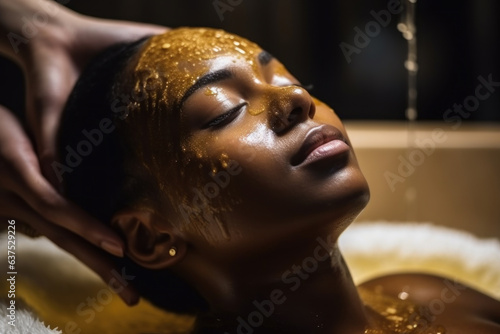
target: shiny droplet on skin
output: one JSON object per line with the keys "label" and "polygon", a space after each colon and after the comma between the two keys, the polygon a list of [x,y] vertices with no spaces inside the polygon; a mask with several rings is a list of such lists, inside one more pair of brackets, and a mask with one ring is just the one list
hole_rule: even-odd
{"label": "shiny droplet on skin", "polygon": [[222,168],[226,169],[228,166],[229,161],[229,157],[226,153],[222,153],[220,159],[219,158],[220,162],[220,163],[222,167]]}
{"label": "shiny droplet on skin", "polygon": [[436,330],[437,330],[436,334],[444,334],[446,333],[446,329],[442,326],[438,326]]}
{"label": "shiny droplet on skin", "polygon": [[403,291],[398,294],[398,298],[401,300],[405,300],[408,299],[409,295],[407,292]]}
{"label": "shiny droplet on skin", "polygon": [[365,329],[365,334],[424,334],[445,334],[446,330],[443,326],[430,324],[426,320],[424,310],[416,304],[406,300],[402,300],[385,294],[382,286],[378,286],[372,290],[359,288],[360,296],[366,307],[380,316],[372,319],[373,322],[370,327]]}
{"label": "shiny droplet on skin", "polygon": [[240,48],[238,47],[236,47],[235,50],[240,53],[242,54],[246,54],[246,52]]}
{"label": "shiny droplet on skin", "polygon": [[397,310],[393,307],[389,307],[386,309],[386,313],[389,314],[395,314]]}
{"label": "shiny droplet on skin", "polygon": [[218,95],[218,89],[214,87],[208,87],[210,88],[206,88],[205,93],[206,96],[214,96]]}

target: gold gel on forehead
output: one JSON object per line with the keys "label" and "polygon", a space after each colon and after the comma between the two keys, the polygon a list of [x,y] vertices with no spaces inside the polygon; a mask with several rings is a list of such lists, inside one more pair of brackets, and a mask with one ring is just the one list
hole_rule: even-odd
{"label": "gold gel on forehead", "polygon": [[240,58],[255,68],[257,66],[255,60],[261,49],[258,45],[243,38],[221,30],[206,28],[181,28],[172,30],[161,35],[151,37],[145,46],[135,68],[135,73],[151,73],[165,80],[167,93],[164,97],[171,99],[168,104],[179,102],[186,91],[203,75],[209,70],[207,62],[221,56],[230,55]]}

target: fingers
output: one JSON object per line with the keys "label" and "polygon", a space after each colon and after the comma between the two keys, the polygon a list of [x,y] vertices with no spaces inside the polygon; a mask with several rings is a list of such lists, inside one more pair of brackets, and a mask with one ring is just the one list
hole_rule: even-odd
{"label": "fingers", "polygon": [[110,25],[110,27],[114,26],[115,30],[121,32],[120,38],[131,41],[135,40],[144,36],[151,35],[160,34],[170,30],[170,28],[162,26],[152,24],[148,24],[136,22],[118,21],[105,20],[104,22]]}
{"label": "fingers", "polygon": [[38,213],[47,220],[76,234],[114,255],[121,257],[123,256],[123,242],[111,229],[91,216],[82,209],[64,198],[56,191],[52,187],[39,173],[35,175],[22,175],[24,183],[15,188],[16,192]]}
{"label": "fingers", "polygon": [[52,185],[60,191],[61,185],[55,173],[51,167],[52,163],[58,159],[57,152],[56,143],[59,124],[66,101],[76,81],[78,74],[71,64],[69,64],[67,58],[57,53],[51,48],[41,48],[36,62],[27,66],[27,70],[30,74],[30,78],[27,82],[27,93],[26,110],[29,127],[33,134],[42,172]]}
{"label": "fingers", "polygon": [[82,209],[61,196],[52,188],[48,182],[43,179],[36,184],[30,184],[31,188],[26,191],[19,191],[20,194],[32,208],[47,220],[76,234],[87,240],[96,246],[101,248],[116,256],[123,257],[123,242],[111,229],[92,217]]}
{"label": "fingers", "polygon": [[135,22],[119,21],[102,19],[86,18],[86,20],[94,21],[92,25],[85,22],[86,30],[83,30],[87,36],[98,35],[100,40],[95,40],[93,41],[98,47],[103,48],[120,42],[133,41],[145,36],[160,34],[169,30],[171,28],[155,25]]}
{"label": "fingers", "polygon": [[161,34],[170,29],[166,27],[150,24],[102,19],[81,16],[75,21],[74,28],[75,26],[73,41],[70,52],[76,52],[80,58],[87,61],[106,48],[112,45],[123,42],[131,42],[139,39],[145,36]]}
{"label": "fingers", "polygon": [[0,158],[2,163],[0,167],[0,187],[15,193],[20,197],[43,218],[80,236],[95,245],[116,256],[123,256],[123,240],[109,227],[95,219],[83,210],[60,195],[41,174],[37,158],[29,141],[19,123],[8,111],[0,107],[0,117],[2,121],[0,125]]}
{"label": "fingers", "polygon": [[[0,216],[11,217],[27,222],[34,228],[54,241],[57,245],[71,253],[101,276],[105,282],[111,282],[113,270],[112,262],[105,254],[89,244],[85,239],[116,256],[123,256],[123,244],[120,238],[108,227],[93,218],[80,208],[68,201],[58,194],[41,174],[37,159],[30,142],[19,123],[10,112],[0,105],[0,171]],[[114,288],[126,302],[131,305],[138,301],[138,296],[131,286]]]}
{"label": "fingers", "polygon": [[70,253],[99,275],[104,282],[108,283],[113,291],[119,294],[122,299],[129,305],[133,305],[138,302],[139,296],[130,283],[125,280],[117,279],[117,272],[119,272],[108,255],[96,248],[89,245],[86,241],[62,228],[54,225],[42,218],[34,211],[19,197],[11,193],[4,192],[0,194],[0,216],[10,217],[14,217],[20,221],[27,222],[39,232],[46,236],[57,245]]}

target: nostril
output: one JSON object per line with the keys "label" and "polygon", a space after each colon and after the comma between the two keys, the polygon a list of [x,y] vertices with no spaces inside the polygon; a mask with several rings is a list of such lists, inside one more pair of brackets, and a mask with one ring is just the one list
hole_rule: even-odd
{"label": "nostril", "polygon": [[291,124],[295,123],[297,119],[301,116],[302,112],[302,108],[298,107],[292,110],[288,116],[287,121]]}
{"label": "nostril", "polygon": [[286,129],[288,125],[287,122],[285,122],[284,118],[280,117],[276,117],[272,120],[271,125],[272,130],[276,132],[276,133],[280,133]]}
{"label": "nostril", "polygon": [[311,103],[311,105],[308,113],[308,117],[311,119],[313,119],[316,111],[316,107],[314,103]]}

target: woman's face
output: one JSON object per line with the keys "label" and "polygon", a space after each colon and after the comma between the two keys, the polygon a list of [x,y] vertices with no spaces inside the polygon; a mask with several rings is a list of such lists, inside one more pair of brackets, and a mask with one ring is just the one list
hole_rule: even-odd
{"label": "woman's face", "polygon": [[[182,84],[171,85],[169,95],[177,97],[177,104],[180,108],[180,153],[183,158],[176,162],[184,177],[177,181],[183,184],[187,194],[176,204],[183,232],[187,237],[202,243],[208,236],[209,242],[247,250],[277,239],[284,240],[310,236],[332,226],[340,231],[358,214],[368,200],[368,187],[362,174],[342,123],[331,108],[311,96],[298,80],[289,73],[280,62],[254,44],[237,36],[209,29],[205,37],[189,52],[184,52],[170,76],[182,80]],[[177,47],[172,43],[168,43],[169,48]]]}

